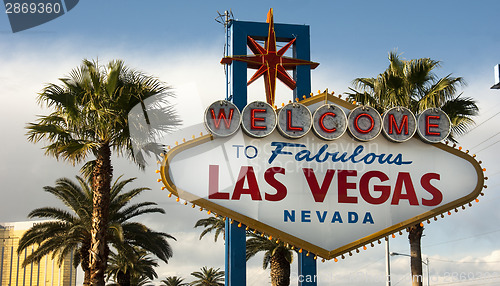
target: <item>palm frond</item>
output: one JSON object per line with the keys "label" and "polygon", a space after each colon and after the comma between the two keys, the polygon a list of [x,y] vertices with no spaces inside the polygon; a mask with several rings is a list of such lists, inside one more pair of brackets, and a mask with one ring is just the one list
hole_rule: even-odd
{"label": "palm frond", "polygon": [[206,235],[211,232],[215,230],[214,237],[214,241],[217,242],[218,237],[222,232],[224,239],[225,237],[225,219],[226,218],[218,216],[220,217],[210,217],[205,219],[201,219],[196,222],[194,228],[200,227],[204,227],[205,228],[202,232],[199,237],[200,240]]}

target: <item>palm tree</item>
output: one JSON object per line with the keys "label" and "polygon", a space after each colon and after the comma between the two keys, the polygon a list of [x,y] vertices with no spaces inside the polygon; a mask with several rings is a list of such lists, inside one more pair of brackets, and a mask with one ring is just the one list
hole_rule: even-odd
{"label": "palm tree", "polygon": [[205,228],[200,235],[199,239],[201,240],[205,235],[214,231],[214,241],[217,242],[218,237],[221,233],[222,234],[224,239],[225,237],[225,224],[226,218],[221,216],[213,217],[212,215],[211,217],[203,219],[198,220],[195,225],[194,227],[200,227],[200,226]]}
{"label": "palm tree", "polygon": [[171,276],[167,277],[165,278],[167,279],[161,280],[162,286],[185,286],[189,285],[188,283],[184,283],[184,278],[182,278],[175,276]]}
{"label": "palm tree", "polygon": [[267,269],[268,265],[270,267],[271,284],[274,286],[286,286],[290,285],[290,265],[293,259],[293,253],[287,244],[272,238],[258,233],[247,232],[247,235],[251,237],[246,242],[246,259],[248,260],[254,256],[260,251],[264,251],[263,265],[263,269]]}
{"label": "palm tree", "polygon": [[[76,183],[66,178],[57,179],[55,187],[49,186],[44,187],[44,190],[60,199],[70,210],[65,210],[52,207],[43,207],[31,211],[28,217],[33,218],[47,218],[53,220],[36,224],[25,233],[19,242],[18,253],[32,246],[37,246],[36,250],[25,258],[23,267],[33,262],[38,262],[46,255],[52,254],[61,264],[65,256],[73,252],[75,256],[74,267],[80,265],[84,273],[84,285],[90,285],[90,270],[88,262],[91,238],[90,230],[92,215],[92,199],[93,193],[90,184],[79,176]],[[163,209],[154,207],[157,203],[149,202],[130,204],[131,200],[148,188],[138,188],[128,191],[124,191],[124,187],[135,179],[122,180],[118,178],[111,188],[110,221],[107,233],[108,239],[108,244],[112,244],[116,249],[123,250],[128,249],[128,245],[138,246],[149,251],[165,262],[172,256],[172,250],[166,238],[176,239],[166,233],[154,232],[141,223],[129,221],[142,214],[151,213],[164,213]]]}
{"label": "palm tree", "polygon": [[[246,259],[248,260],[260,251],[265,251],[263,263],[263,268],[266,269],[271,263],[271,278],[273,285],[289,285],[290,281],[290,266],[293,256],[289,248],[282,242],[276,243],[276,240],[270,240],[259,233],[248,230],[246,232],[247,237],[251,237],[246,242]],[[214,231],[214,239],[216,243],[219,235],[225,233],[225,222],[226,218],[218,216],[219,217],[210,217],[205,219],[201,219],[196,222],[195,227],[201,226],[205,228],[199,237],[200,241],[205,235]]]}
{"label": "palm tree", "polygon": [[217,269],[211,268],[203,267],[202,266],[201,271],[192,272],[191,275],[198,279],[196,280],[195,280],[188,285],[195,286],[224,286],[224,271],[220,271],[218,267]]}
{"label": "palm tree", "polygon": [[[462,98],[461,94],[456,95],[458,88],[464,84],[463,78],[449,75],[439,79],[433,70],[439,66],[441,62],[426,58],[407,60],[401,60],[395,52],[390,52],[389,57],[389,67],[375,78],[356,78],[352,84],[361,91],[351,88],[352,93],[348,93],[350,98],[363,104],[372,106],[382,113],[395,106],[402,106],[406,107],[416,114],[428,108],[441,108],[450,118],[452,125],[452,131],[447,138],[455,143],[457,137],[467,132],[474,123],[472,117],[478,115],[478,108],[474,100],[470,98]],[[411,269],[413,280],[413,285],[421,285],[422,270],[421,247],[420,243],[424,228],[419,223],[408,228],[411,254]]]}
{"label": "palm tree", "polygon": [[400,106],[406,107],[416,114],[428,108],[440,108],[449,116],[452,124],[452,131],[448,137],[450,141],[455,141],[457,137],[467,132],[474,123],[472,117],[478,115],[478,108],[474,100],[470,98],[462,98],[461,94],[457,95],[458,88],[466,84],[462,78],[449,75],[439,79],[433,70],[440,66],[440,62],[427,58],[408,60],[401,60],[395,52],[389,52],[389,67],[375,78],[357,78],[353,80],[353,85],[362,91],[350,88],[352,92],[348,93],[350,99],[354,100],[364,105],[369,105],[375,108],[381,113],[393,107]]}
{"label": "palm tree", "polygon": [[[118,254],[111,252],[109,258],[109,265],[107,269],[107,279],[113,278],[113,280],[117,282],[117,286],[125,286],[136,285],[137,281],[152,280],[158,277],[157,272],[153,269],[158,266],[158,264],[155,259],[152,259],[147,251],[137,247],[132,247],[129,251],[125,252],[125,251],[118,252]],[[136,283],[131,283],[132,281],[136,281]]]}
{"label": "palm tree", "polygon": [[27,256],[23,264],[24,267],[34,262],[38,263],[44,256],[53,253],[53,256],[58,256],[58,263],[61,264],[65,256],[72,252],[75,254],[74,265],[76,268],[80,263],[84,274],[84,285],[90,285],[90,270],[88,262],[88,252],[90,249],[90,235],[89,231],[91,224],[91,217],[92,211],[91,207],[92,197],[92,193],[87,183],[81,177],[77,177],[78,185],[66,178],[57,179],[55,187],[45,186],[44,191],[54,195],[69,207],[70,211],[65,210],[52,207],[46,207],[35,209],[28,214],[28,218],[46,218],[54,220],[36,224],[32,227],[24,234],[20,240],[18,248],[18,253],[31,246],[37,245],[38,247],[34,252]]}
{"label": "palm tree", "polygon": [[[83,162],[91,153],[97,158],[86,165],[92,178],[93,202],[94,206],[92,216],[90,262],[92,285],[104,286],[104,275],[107,263],[106,236],[108,230],[110,193],[112,176],[111,149],[120,154],[126,154],[139,165],[143,164],[141,152],[133,152],[127,115],[134,106],[140,105],[148,122],[145,100],[160,94],[168,94],[169,88],[158,79],[127,68],[121,60],[112,61],[106,66],[101,66],[95,61],[84,60],[82,65],[70,72],[69,76],[61,79],[60,85],[54,84],[47,85],[40,94],[38,100],[54,110],[51,114],[40,117],[36,123],[28,123],[28,140],[35,142],[45,139],[50,143],[44,147],[46,154],[75,163]],[[163,131],[168,131],[179,122],[171,107],[156,107],[171,120],[164,120],[157,128]]]}

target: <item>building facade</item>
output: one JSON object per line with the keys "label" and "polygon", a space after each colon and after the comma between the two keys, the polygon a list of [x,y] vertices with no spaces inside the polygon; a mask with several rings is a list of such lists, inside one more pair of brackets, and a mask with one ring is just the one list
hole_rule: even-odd
{"label": "building facade", "polygon": [[56,258],[52,260],[52,255],[47,255],[38,263],[32,263],[23,268],[22,265],[25,258],[37,248],[35,247],[30,247],[18,255],[17,250],[20,239],[25,232],[35,224],[40,222],[15,222],[13,223],[0,223],[0,286],[29,286],[33,285],[42,286],[72,286],[76,285],[76,270],[73,266],[73,255],[69,255],[64,259],[63,263],[59,265]]}

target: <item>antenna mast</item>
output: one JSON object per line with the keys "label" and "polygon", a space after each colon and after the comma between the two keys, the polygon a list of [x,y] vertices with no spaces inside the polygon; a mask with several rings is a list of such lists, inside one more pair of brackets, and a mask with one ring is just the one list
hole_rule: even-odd
{"label": "antenna mast", "polygon": [[[224,25],[225,37],[224,53],[224,57],[228,57],[230,48],[230,33],[229,29],[231,21],[234,20],[234,16],[231,10],[229,11],[226,10],[223,15],[217,10],[218,16],[214,20],[219,23]],[[231,65],[224,65],[224,69],[226,82],[226,100],[231,101],[233,96],[232,93],[229,77],[231,70]]]}

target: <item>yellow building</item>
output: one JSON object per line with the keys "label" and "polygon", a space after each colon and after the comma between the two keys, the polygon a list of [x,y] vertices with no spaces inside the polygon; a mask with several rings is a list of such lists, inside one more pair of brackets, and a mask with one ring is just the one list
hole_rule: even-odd
{"label": "yellow building", "polygon": [[52,260],[50,255],[45,256],[39,263],[33,263],[23,268],[22,265],[25,258],[36,249],[36,247],[27,249],[18,255],[17,252],[19,241],[25,231],[32,227],[36,222],[15,222],[13,223],[0,223],[0,286],[36,286],[71,286],[76,285],[76,270],[73,266],[73,255],[68,255],[59,267],[57,260]]}

